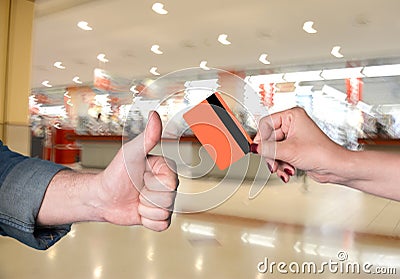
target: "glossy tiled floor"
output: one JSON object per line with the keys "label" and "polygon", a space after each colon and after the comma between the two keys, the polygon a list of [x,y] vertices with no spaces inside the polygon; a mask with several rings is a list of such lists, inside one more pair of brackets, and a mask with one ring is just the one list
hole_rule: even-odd
{"label": "glossy tiled floor", "polygon": [[[400,278],[400,203],[375,197],[334,185],[322,185],[311,182],[306,190],[299,179],[285,185],[276,179],[271,179],[261,194],[254,201],[247,198],[248,186],[241,187],[231,199],[207,213],[175,215],[170,229],[162,233],[154,233],[139,227],[120,227],[99,223],[74,224],[72,232],[54,247],[45,252],[35,251],[7,238],[0,238],[0,279],[49,278],[119,278],[167,279],[190,278],[236,278],[240,279],[255,278]],[[181,179],[181,186],[184,190],[207,188],[210,183],[214,183],[213,179],[193,180]],[[396,275],[367,275],[361,270],[365,264],[372,273],[383,267],[387,273],[396,273]],[[307,263],[315,263],[317,273],[321,270],[321,264],[331,261],[333,266],[326,265],[322,274],[310,274]],[[270,266],[272,262],[285,262],[287,274],[280,273],[276,265]],[[360,274],[355,273],[349,264],[361,266]],[[349,259],[342,261],[337,258],[347,255]],[[303,263],[307,272],[301,272]],[[264,263],[267,257],[269,270]],[[300,272],[294,273],[298,264]],[[346,273],[346,264],[350,267]]]}

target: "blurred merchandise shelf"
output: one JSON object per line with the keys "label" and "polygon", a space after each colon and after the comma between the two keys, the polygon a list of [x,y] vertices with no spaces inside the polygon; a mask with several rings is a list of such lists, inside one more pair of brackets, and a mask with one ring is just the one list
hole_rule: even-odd
{"label": "blurred merchandise shelf", "polygon": [[387,138],[383,138],[377,137],[375,138],[365,138],[367,139],[362,138],[358,139],[358,143],[364,145],[379,145],[396,146],[400,146],[400,139]]}

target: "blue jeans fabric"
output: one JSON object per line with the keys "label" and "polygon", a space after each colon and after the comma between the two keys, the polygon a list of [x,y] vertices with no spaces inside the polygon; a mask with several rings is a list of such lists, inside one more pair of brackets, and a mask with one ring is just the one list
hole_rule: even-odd
{"label": "blue jeans fabric", "polygon": [[56,226],[37,226],[36,220],[44,195],[49,184],[54,175],[59,171],[67,168],[48,161],[27,157],[11,151],[0,141],[0,234],[4,236],[10,236],[31,247],[42,250],[49,248],[70,231],[71,224]]}

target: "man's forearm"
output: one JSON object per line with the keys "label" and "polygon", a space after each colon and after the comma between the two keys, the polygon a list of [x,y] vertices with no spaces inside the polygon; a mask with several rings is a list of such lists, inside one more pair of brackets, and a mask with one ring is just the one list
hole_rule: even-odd
{"label": "man's forearm", "polygon": [[37,223],[40,225],[54,225],[65,224],[84,221],[102,221],[95,204],[96,198],[96,186],[98,180],[98,176],[94,174],[85,174],[67,170],[60,172],[53,177],[47,189],[37,217]]}

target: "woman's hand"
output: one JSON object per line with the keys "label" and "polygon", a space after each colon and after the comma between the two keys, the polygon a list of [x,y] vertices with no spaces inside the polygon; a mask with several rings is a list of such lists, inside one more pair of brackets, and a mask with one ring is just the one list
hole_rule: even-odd
{"label": "woman's hand", "polygon": [[259,130],[253,142],[258,144],[257,152],[264,157],[271,172],[278,174],[284,182],[288,182],[291,176],[295,174],[296,168],[306,171],[307,175],[319,182],[338,182],[341,178],[337,176],[337,171],[340,170],[340,162],[346,158],[349,152],[329,139],[309,117],[305,111],[301,108],[293,108],[288,110],[273,114],[269,116],[262,118],[259,124]]}

